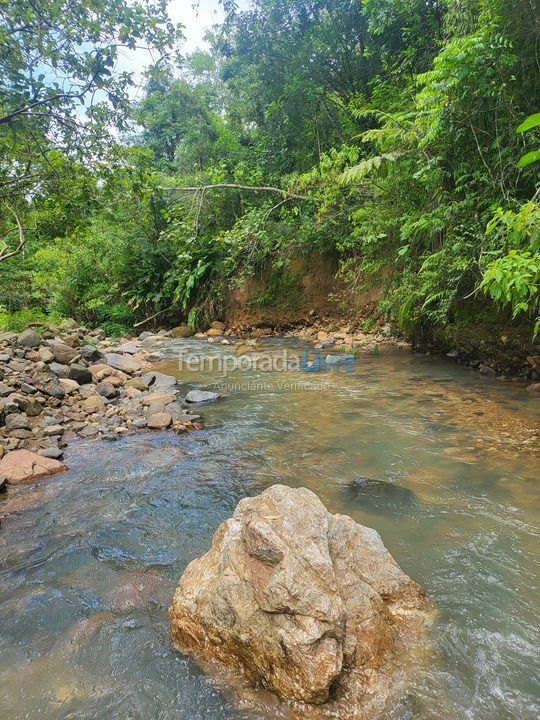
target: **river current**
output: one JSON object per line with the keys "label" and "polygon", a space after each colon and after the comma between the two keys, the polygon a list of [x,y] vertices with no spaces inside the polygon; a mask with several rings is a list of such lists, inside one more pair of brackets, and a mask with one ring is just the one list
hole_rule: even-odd
{"label": "river current", "polygon": [[[15,720],[270,720],[272,716],[237,706],[192,660],[172,650],[166,613],[179,578],[189,561],[208,550],[215,530],[233,511],[239,500],[278,482],[315,490],[330,511],[349,514],[360,523],[376,528],[402,569],[424,586],[438,611],[429,659],[405,693],[384,715],[384,720],[533,720],[540,716],[538,549],[540,510],[538,458],[529,445],[530,430],[539,424],[540,403],[520,385],[485,377],[452,363],[395,351],[358,357],[352,370],[235,370],[224,378],[218,370],[179,368],[179,352],[188,348],[193,355],[229,356],[232,350],[195,339],[162,342],[162,371],[177,375],[185,389],[215,389],[217,382],[225,397],[201,408],[207,428],[185,436],[149,432],[115,441],[72,442],[65,455],[70,471],[9,493],[0,500],[0,719]],[[271,340],[265,350],[272,353],[308,351],[299,341]],[[366,494],[352,482],[360,476],[385,481],[380,492]]]}

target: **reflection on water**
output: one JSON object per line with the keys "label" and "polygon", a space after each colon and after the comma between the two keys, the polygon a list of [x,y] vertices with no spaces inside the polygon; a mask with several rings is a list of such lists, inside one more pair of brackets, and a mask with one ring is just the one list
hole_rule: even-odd
{"label": "reflection on water", "polygon": [[[34,487],[14,490],[0,500],[0,514],[5,515],[0,533],[0,717],[8,719],[241,720],[254,717],[232,705],[191,660],[176,653],[170,648],[166,611],[179,577],[188,561],[206,551],[217,525],[231,514],[239,499],[278,481],[315,490],[331,511],[347,513],[378,530],[403,569],[426,587],[440,614],[434,632],[434,658],[403,699],[386,713],[387,720],[497,720],[537,718],[540,713],[536,620],[540,602],[536,587],[539,507],[537,459],[529,445],[540,415],[537,402],[516,386],[481,377],[454,366],[401,354],[360,359],[354,374],[326,373],[327,390],[284,389],[284,380],[319,382],[319,375],[300,373],[252,373],[250,379],[265,384],[259,391],[238,391],[203,410],[209,429],[187,437],[153,434],[118,441],[74,445],[66,458],[71,470]],[[368,496],[351,482],[359,476],[383,480],[397,490]],[[181,377],[187,388],[213,385],[217,378],[183,371]],[[175,371],[177,342],[171,348],[163,370]],[[189,340],[191,348],[217,353],[228,351]],[[246,380],[238,373],[226,382]]]}

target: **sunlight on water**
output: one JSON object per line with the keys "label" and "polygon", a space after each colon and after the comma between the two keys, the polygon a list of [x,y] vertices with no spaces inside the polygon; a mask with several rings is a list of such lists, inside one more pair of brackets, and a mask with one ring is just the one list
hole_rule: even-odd
{"label": "sunlight on water", "polygon": [[[73,445],[66,456],[70,471],[30,488],[12,491],[0,501],[3,523],[0,533],[0,718],[151,720],[242,720],[254,717],[236,708],[190,660],[170,649],[166,611],[185,564],[208,549],[216,526],[230,515],[239,500],[278,481],[315,490],[331,511],[349,514],[358,521],[376,528],[403,569],[425,586],[439,613],[433,636],[433,657],[398,704],[387,711],[386,720],[485,720],[532,719],[540,716],[538,659],[538,578],[539,511],[538,460],[522,442],[540,412],[537,402],[518,386],[485,378],[453,365],[401,353],[361,358],[353,373],[324,373],[325,388],[315,391],[294,386],[295,381],[321,382],[321,374],[299,372],[235,374],[225,382],[262,382],[260,390],[237,390],[202,410],[209,429],[184,437],[152,433],[119,441]],[[230,352],[195,340],[174,342],[161,369],[175,373],[179,346],[214,354]],[[180,378],[187,388],[212,388],[219,376],[182,371]],[[387,481],[381,494],[366,495],[352,481],[359,476]],[[273,340],[273,347],[300,351],[296,343]]]}

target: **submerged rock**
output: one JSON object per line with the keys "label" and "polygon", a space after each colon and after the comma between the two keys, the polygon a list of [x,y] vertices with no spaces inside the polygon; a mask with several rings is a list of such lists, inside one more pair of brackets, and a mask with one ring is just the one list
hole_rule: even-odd
{"label": "submerged rock", "polygon": [[350,517],[330,514],[312,491],[275,485],[258,497],[241,500],[233,515],[216,532],[210,552],[189,564],[177,589],[170,612],[172,638],[176,648],[194,655],[203,665],[213,660],[257,687],[271,691],[295,707],[294,717],[338,717],[343,720],[369,717],[372,712],[380,710],[399,684],[393,668],[397,662],[406,664],[412,635],[427,627],[430,613],[423,589],[403,573],[384,546],[377,532],[354,522]]}

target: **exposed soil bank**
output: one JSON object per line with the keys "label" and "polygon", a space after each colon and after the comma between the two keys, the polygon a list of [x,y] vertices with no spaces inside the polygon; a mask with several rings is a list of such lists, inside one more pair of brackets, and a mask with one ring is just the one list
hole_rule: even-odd
{"label": "exposed soil bank", "polygon": [[[303,258],[293,258],[285,270],[278,274],[273,271],[262,272],[257,276],[241,280],[229,290],[224,302],[223,321],[236,332],[243,334],[283,334],[290,330],[305,336],[308,329],[333,333],[347,327],[354,333],[371,329],[376,331],[385,326],[383,315],[378,308],[391,275],[390,271],[381,272],[380,277],[367,279],[363,289],[352,289],[336,276],[338,271],[337,260],[331,256],[314,255]],[[540,379],[540,344],[532,342],[531,325],[513,321],[503,314],[483,316],[478,321],[437,330],[428,327],[408,333],[392,327],[393,334],[410,343],[416,351],[453,357],[461,364],[469,365],[487,374],[518,376],[533,383]]]}

